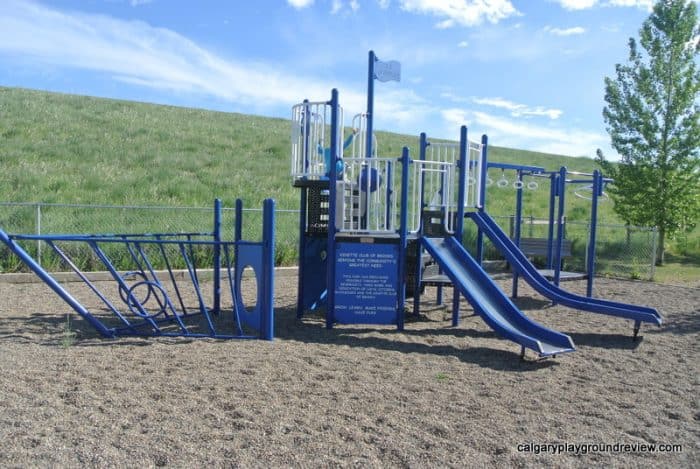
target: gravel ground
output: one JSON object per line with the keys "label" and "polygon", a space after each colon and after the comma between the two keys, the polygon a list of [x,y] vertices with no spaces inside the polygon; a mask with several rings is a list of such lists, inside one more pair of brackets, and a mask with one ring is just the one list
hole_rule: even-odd
{"label": "gravel ground", "polygon": [[[434,304],[434,289],[427,291],[422,317],[408,321],[405,332],[383,327],[343,326],[327,331],[319,314],[295,319],[296,277],[276,278],[276,338],[274,342],[128,338],[109,341],[98,337],[74,313],[71,328],[78,336],[72,344],[65,340],[67,306],[42,284],[0,284],[0,467],[54,466],[217,466],[268,467],[272,466],[473,467],[493,466],[622,467],[700,467],[700,372],[700,289],[649,283],[598,279],[595,296],[658,307],[666,320],[662,327],[643,326],[641,341],[631,341],[632,322],[551,305],[524,285],[517,303],[529,317],[572,336],[578,351],[552,359],[520,361],[518,345],[498,337],[463,303],[464,318],[457,328],[450,327],[449,313]],[[561,444],[682,444],[681,452],[603,451],[536,452],[536,445]],[[569,282],[564,287],[580,293],[586,288],[584,282]]]}

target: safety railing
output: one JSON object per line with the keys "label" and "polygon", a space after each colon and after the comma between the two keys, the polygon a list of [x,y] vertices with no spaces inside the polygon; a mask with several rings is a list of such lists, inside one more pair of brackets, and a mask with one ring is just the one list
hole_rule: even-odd
{"label": "safety railing", "polygon": [[336,228],[342,232],[358,232],[372,234],[395,233],[398,228],[399,220],[399,196],[401,169],[400,161],[395,158],[344,158],[345,167],[342,180],[338,181],[336,185]]}
{"label": "safety railing", "polygon": [[[293,178],[320,179],[328,176],[330,162],[333,159],[330,154],[331,140],[331,115],[332,107],[329,102],[312,102],[306,101],[292,107],[291,155],[291,174]],[[338,142],[338,156],[342,159],[342,144]],[[342,109],[339,108],[338,122],[343,122]]]}
{"label": "safety railing", "polygon": [[455,166],[453,162],[446,161],[414,160],[411,175],[412,184],[410,192],[409,215],[410,225],[416,228],[420,227],[423,207],[432,212],[441,212],[445,229],[449,232],[453,232],[453,218],[447,215],[454,212],[457,206],[457,187]]}
{"label": "safety railing", "polygon": [[[367,157],[366,153],[367,145],[367,114],[363,113],[354,115],[352,122],[352,129],[357,132],[355,137],[352,142],[350,149],[349,156],[352,158],[363,158]],[[375,134],[372,135],[372,157],[376,157],[379,153],[378,142]]]}

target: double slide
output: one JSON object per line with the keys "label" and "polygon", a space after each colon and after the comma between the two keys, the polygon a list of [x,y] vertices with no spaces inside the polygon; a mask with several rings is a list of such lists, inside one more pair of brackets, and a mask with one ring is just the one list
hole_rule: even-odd
{"label": "double slide", "polygon": [[539,293],[557,303],[565,306],[580,310],[634,320],[636,325],[634,330],[638,329],[639,323],[643,322],[661,325],[662,319],[658,311],[652,308],[586,297],[570,293],[549,282],[546,278],[541,275],[527,257],[487,213],[483,212],[473,212],[468,215],[504,255],[513,268],[518,271],[525,280]]}
{"label": "double slide", "polygon": [[[454,237],[438,238],[422,237],[421,242],[461,294],[465,296],[470,303],[487,324],[502,336],[536,352],[541,356],[550,356],[575,350],[573,342],[569,336],[547,328],[526,317]],[[547,281],[530,262],[522,251],[514,244],[489,215],[483,212],[475,212],[468,215],[506,257],[509,262],[538,293],[562,305],[581,310],[635,320],[635,336],[641,322],[645,322],[660,325],[662,321],[661,316],[655,309],[576,295],[561,289]]]}
{"label": "double slide", "polygon": [[536,352],[542,356],[549,356],[574,351],[575,349],[573,342],[569,336],[547,328],[531,320],[522,313],[499,288],[488,275],[455,238],[428,238],[422,237],[422,244],[452,281],[454,286],[463,294],[488,325],[502,336]]}

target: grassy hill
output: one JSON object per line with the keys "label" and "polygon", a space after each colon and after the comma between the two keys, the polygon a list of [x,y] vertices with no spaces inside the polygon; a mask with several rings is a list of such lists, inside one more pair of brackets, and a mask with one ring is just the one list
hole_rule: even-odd
{"label": "grassy hill", "polygon": [[[298,209],[298,192],[292,186],[289,174],[290,156],[290,124],[288,120],[27,90],[0,87],[0,202],[38,202],[49,203],[209,207],[215,197],[221,198],[226,206],[232,206],[236,198],[242,198],[247,207],[260,207],[263,199],[270,197],[276,199],[278,208]],[[596,166],[592,159],[575,158],[490,146],[489,159],[495,161],[542,166],[551,171],[565,165],[572,170],[591,172]],[[419,128],[414,136],[377,131],[381,156],[398,156],[404,144],[417,156]],[[515,192],[513,188],[501,189],[494,185],[488,189],[488,209],[494,215],[510,215],[514,212]],[[524,215],[546,218],[549,190],[546,181],[540,180],[540,189],[524,193]],[[295,260],[293,237],[296,232],[296,217],[279,218],[279,231],[289,235],[282,248],[285,263]],[[573,187],[566,202],[568,220],[588,220],[590,202],[573,196]],[[610,202],[600,205],[599,220],[609,223],[618,223]],[[66,217],[66,231],[77,231],[70,217]],[[496,180],[501,177],[501,171],[495,171],[489,176]],[[480,129],[470,129],[473,135],[482,133]],[[691,247],[697,244],[693,234]],[[506,173],[511,182],[515,175]]]}
{"label": "grassy hill", "polygon": [[[258,206],[265,197],[274,197],[281,208],[298,208],[298,193],[291,187],[289,173],[290,125],[288,120],[60,94],[0,87],[0,152],[3,170],[0,175],[1,201],[35,201],[59,203],[79,203],[208,206],[215,197],[221,197],[227,205],[239,196],[250,206]],[[592,160],[501,148],[490,147],[490,160],[543,166],[549,169],[557,169],[563,165],[579,171],[590,171],[595,167]],[[417,154],[418,130],[414,136],[377,132],[382,156],[399,155],[404,144]],[[514,191],[492,188],[489,203],[494,212],[508,212],[514,198]],[[544,184],[536,193],[526,192],[525,213],[538,212],[546,205],[548,191]],[[584,218],[588,215],[572,213],[573,218]]]}

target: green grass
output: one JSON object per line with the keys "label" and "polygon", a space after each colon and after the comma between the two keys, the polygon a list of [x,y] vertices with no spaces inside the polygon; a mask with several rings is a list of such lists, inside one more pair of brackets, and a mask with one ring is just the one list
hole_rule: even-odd
{"label": "green grass", "polygon": [[[276,198],[278,208],[297,209],[299,193],[290,185],[290,124],[288,120],[27,90],[0,87],[0,153],[2,164],[0,175],[0,201],[87,204],[210,207],[214,198],[221,198],[225,206],[232,207],[236,198],[242,198],[246,207],[260,208],[265,197]],[[542,166],[551,171],[564,165],[573,170],[590,172],[597,167],[589,158],[574,158],[491,146],[488,153],[491,161]],[[296,216],[278,216],[278,263],[288,264],[296,261]],[[414,135],[402,135],[378,131],[377,135],[381,156],[398,156],[405,145],[417,156],[419,128]],[[549,195],[548,182],[540,179],[539,190],[524,192],[524,215],[546,218]],[[515,192],[513,188],[501,189],[494,185],[488,189],[488,208],[493,215],[509,215],[514,212]],[[102,212],[91,215],[88,225],[112,223],[133,232],[142,229],[141,221],[124,220],[113,213]],[[574,197],[572,188],[567,195],[567,216],[569,220],[588,220],[590,202]],[[80,213],[64,215],[65,227],[53,227],[54,231],[81,232]],[[619,224],[610,202],[600,204],[599,221]],[[685,254],[700,251],[700,231],[696,231],[684,239]],[[496,181],[501,177],[501,171],[491,171],[490,177]],[[472,129],[472,139],[478,139],[480,129]],[[208,231],[210,224],[207,217],[201,229]],[[0,213],[0,226],[8,222]],[[506,176],[513,182],[513,174],[506,172]],[[20,217],[19,212],[5,217]]]}
{"label": "green grass", "polygon": [[[289,174],[290,124],[288,120],[139,103],[0,87],[0,131],[3,171],[0,175],[3,201],[145,205],[209,206],[215,197],[221,197],[229,207],[240,196],[247,206],[259,206],[265,197],[275,198],[280,208],[298,208],[298,192],[291,187]],[[495,161],[540,165],[553,170],[565,164],[573,169],[588,171],[594,168],[593,160],[491,147],[490,158]],[[398,155],[405,144],[417,155],[418,137],[377,131],[382,156]],[[526,213],[545,214],[549,191],[542,186],[538,192],[526,194]],[[497,213],[509,209],[514,199],[514,191],[491,188],[490,202]]]}

